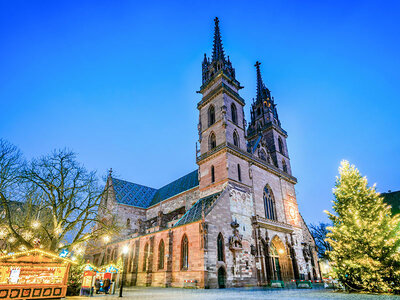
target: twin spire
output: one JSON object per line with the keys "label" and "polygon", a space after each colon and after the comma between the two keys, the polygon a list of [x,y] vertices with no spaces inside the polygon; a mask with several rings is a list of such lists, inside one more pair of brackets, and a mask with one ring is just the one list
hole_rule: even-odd
{"label": "twin spire", "polygon": [[[226,60],[225,53],[223,48],[221,35],[220,30],[218,17],[215,17],[214,22],[214,32],[213,47],[211,59],[211,62],[205,53],[204,58],[202,65],[203,84],[204,88],[218,73],[222,72],[230,77],[237,82],[239,88],[242,88],[235,78],[235,71],[228,57]],[[257,85],[256,102],[265,104],[265,106],[273,108],[274,106],[273,100],[268,89],[263,82],[261,74],[260,67],[261,64],[258,60],[255,65],[256,69],[257,77]]]}

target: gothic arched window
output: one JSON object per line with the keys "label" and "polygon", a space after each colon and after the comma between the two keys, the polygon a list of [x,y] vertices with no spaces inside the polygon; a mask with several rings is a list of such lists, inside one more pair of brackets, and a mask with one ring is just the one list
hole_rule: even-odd
{"label": "gothic arched window", "polygon": [[232,103],[231,106],[231,112],[232,122],[236,124],[237,124],[238,121],[237,118],[238,120],[237,115],[237,111],[236,107],[234,103]]}
{"label": "gothic arched window", "polygon": [[211,166],[211,183],[214,183],[215,181],[215,170],[214,166]]}
{"label": "gothic arched window", "polygon": [[143,271],[146,271],[147,270],[147,266],[149,251],[149,245],[147,242],[144,249],[143,264]]}
{"label": "gothic arched window", "polygon": [[216,146],[216,137],[214,133],[212,131],[209,137],[209,150],[211,150],[215,148]]}
{"label": "gothic arched window", "polygon": [[128,230],[129,229],[131,228],[131,222],[129,217],[126,222],[126,226]]}
{"label": "gothic arched window", "polygon": [[282,160],[282,165],[283,171],[287,173],[288,172],[287,165],[285,161],[286,160]]}
{"label": "gothic arched window", "polygon": [[219,233],[217,240],[217,260],[220,261],[225,261],[224,248],[224,242],[223,237],[221,233]]}
{"label": "gothic arched window", "polygon": [[188,269],[188,265],[189,245],[187,236],[185,234],[182,239],[181,246],[181,268],[182,270],[186,270]]}
{"label": "gothic arched window", "polygon": [[159,244],[159,256],[158,265],[158,269],[163,269],[164,267],[164,260],[165,252],[164,254],[165,249],[164,242],[162,239]]}
{"label": "gothic arched window", "polygon": [[265,210],[266,219],[277,220],[275,205],[275,201],[272,192],[268,186],[267,184],[264,188],[263,196],[264,200]]}
{"label": "gothic arched window", "polygon": [[209,109],[208,110],[208,125],[210,126],[214,124],[215,122],[215,109],[213,105],[210,105]]}
{"label": "gothic arched window", "polygon": [[278,141],[279,152],[283,154],[283,143],[281,138],[279,136]]}
{"label": "gothic arched window", "polygon": [[241,171],[240,164],[237,164],[238,179],[238,181],[242,182],[241,181]]}
{"label": "gothic arched window", "polygon": [[239,147],[239,139],[238,135],[236,131],[234,131],[233,136],[233,142],[235,146]]}

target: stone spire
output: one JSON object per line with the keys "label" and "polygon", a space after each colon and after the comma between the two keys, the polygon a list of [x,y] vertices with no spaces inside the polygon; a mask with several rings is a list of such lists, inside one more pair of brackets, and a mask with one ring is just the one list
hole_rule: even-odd
{"label": "stone spire", "polygon": [[213,48],[212,52],[211,59],[207,58],[207,56],[205,53],[202,65],[202,87],[206,86],[215,76],[222,73],[229,77],[230,79],[234,81],[238,89],[242,88],[239,83],[235,78],[235,70],[232,65],[228,55],[228,59],[226,59],[223,47],[222,42],[219,25],[219,19],[216,17],[214,20],[215,24],[214,31]]}
{"label": "stone spire", "polygon": [[265,86],[263,82],[260,70],[260,66],[261,64],[258,60],[255,65],[256,69],[257,77],[257,88],[256,97],[257,101],[261,100],[262,98],[263,91],[265,87]]}
{"label": "stone spire", "polygon": [[248,135],[255,134],[253,133],[262,128],[267,124],[271,122],[280,127],[280,123],[277,111],[276,105],[269,89],[265,85],[262,79],[260,68],[261,63],[258,60],[255,65],[257,78],[256,97],[255,101],[252,103],[250,112],[251,114],[251,121],[248,130]]}
{"label": "stone spire", "polygon": [[214,20],[215,24],[214,35],[213,49],[212,54],[212,61],[221,61],[225,62],[225,56],[222,44],[221,36],[219,26],[219,20],[217,16]]}

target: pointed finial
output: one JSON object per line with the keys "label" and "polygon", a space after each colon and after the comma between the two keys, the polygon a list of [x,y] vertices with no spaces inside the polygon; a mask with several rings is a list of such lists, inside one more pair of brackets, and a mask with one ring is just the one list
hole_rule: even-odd
{"label": "pointed finial", "polygon": [[204,55],[204,57],[203,64],[207,64],[208,62],[207,56],[205,52]]}
{"label": "pointed finial", "polygon": [[212,56],[212,60],[215,61],[222,60],[220,61],[225,61],[225,57],[223,48],[222,43],[220,31],[219,26],[219,20],[217,16],[214,20],[215,24],[214,37],[213,49]]}
{"label": "pointed finial", "polygon": [[112,173],[113,171],[111,167],[109,170],[109,177],[112,177]]}

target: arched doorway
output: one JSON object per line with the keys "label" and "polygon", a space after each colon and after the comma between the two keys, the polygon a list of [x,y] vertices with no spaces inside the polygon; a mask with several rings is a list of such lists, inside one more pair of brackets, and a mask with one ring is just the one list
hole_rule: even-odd
{"label": "arched doorway", "polygon": [[272,240],[270,244],[269,255],[270,253],[271,268],[273,280],[278,280],[287,281],[293,279],[293,267],[291,262],[289,253],[280,238],[276,235]]}
{"label": "arched doorway", "polygon": [[281,269],[279,257],[279,254],[275,246],[272,244],[270,248],[270,254],[272,261],[272,267],[274,274],[273,278],[275,279],[273,280],[277,280],[281,281],[282,279]]}
{"label": "arched doorway", "polygon": [[226,286],[226,273],[224,268],[222,267],[221,266],[218,270],[218,288],[225,288]]}

